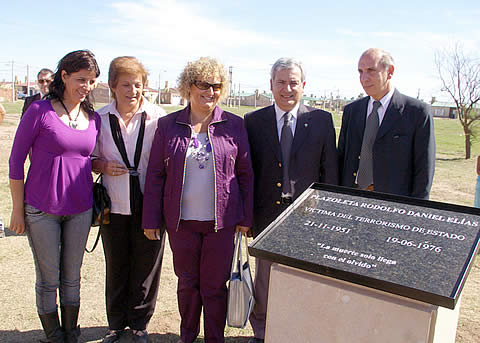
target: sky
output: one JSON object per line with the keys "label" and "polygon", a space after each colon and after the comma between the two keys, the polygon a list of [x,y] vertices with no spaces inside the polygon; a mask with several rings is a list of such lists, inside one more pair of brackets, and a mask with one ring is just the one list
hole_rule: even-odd
{"label": "sky", "polygon": [[23,80],[26,76],[28,64],[31,80],[42,66],[55,70],[59,60],[70,51],[89,48],[95,55],[101,70],[100,81],[107,82],[109,61],[118,56],[136,56],[149,70],[149,86],[154,88],[168,80],[170,87],[174,87],[179,74],[187,63],[203,56],[211,56],[220,60],[227,68],[232,67],[234,88],[246,92],[269,91],[270,67],[279,57],[293,57],[303,62],[306,73],[305,95],[351,98],[363,93],[358,77],[357,64],[361,52],[371,47],[383,48],[391,53],[395,61],[394,86],[403,93],[429,101],[433,95],[439,99],[449,100],[442,91],[435,65],[435,52],[460,42],[468,55],[480,57],[480,1],[372,1],[293,1],[249,0],[237,1],[203,0],[141,0],[21,1],[1,0],[0,9],[1,18],[0,81],[10,81],[13,67],[14,74]]}

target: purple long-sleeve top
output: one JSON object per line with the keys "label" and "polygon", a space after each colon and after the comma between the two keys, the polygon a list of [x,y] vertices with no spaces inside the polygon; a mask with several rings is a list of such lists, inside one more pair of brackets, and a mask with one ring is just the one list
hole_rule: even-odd
{"label": "purple long-sleeve top", "polygon": [[70,127],[62,121],[52,107],[50,100],[44,100],[33,103],[24,114],[16,132],[9,161],[9,178],[15,180],[24,180],[24,165],[26,158],[31,148],[31,162],[25,185],[25,203],[47,213],[58,215],[70,215],[84,212],[92,206],[93,199],[92,194],[92,181],[90,156],[95,146],[97,135],[100,128],[100,118],[97,113],[93,113],[90,117],[88,129],[82,130],[77,130]]}

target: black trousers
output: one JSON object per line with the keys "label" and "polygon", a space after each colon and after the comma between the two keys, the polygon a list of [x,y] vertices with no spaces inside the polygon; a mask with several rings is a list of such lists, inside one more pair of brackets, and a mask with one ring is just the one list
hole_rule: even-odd
{"label": "black trousers", "polygon": [[106,264],[106,305],[109,328],[113,330],[120,330],[129,327],[135,330],[145,330],[154,312],[158,290],[164,249],[165,233],[160,241],[151,241],[146,238],[141,227],[134,227],[133,217],[129,215],[110,214],[110,224],[104,226],[101,232]]}

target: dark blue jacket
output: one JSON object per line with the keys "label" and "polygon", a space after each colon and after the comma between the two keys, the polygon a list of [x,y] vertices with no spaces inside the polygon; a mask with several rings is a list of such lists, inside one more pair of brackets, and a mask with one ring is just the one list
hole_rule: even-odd
{"label": "dark blue jacket", "polygon": [[[373,149],[373,182],[375,191],[419,198],[428,199],[432,184],[435,166],[435,144],[433,119],[429,105],[418,100],[406,96],[395,90],[382,122],[378,130]],[[365,97],[346,106],[343,113],[342,122],[338,145],[340,185],[350,187],[354,186],[358,169],[369,97]]]}

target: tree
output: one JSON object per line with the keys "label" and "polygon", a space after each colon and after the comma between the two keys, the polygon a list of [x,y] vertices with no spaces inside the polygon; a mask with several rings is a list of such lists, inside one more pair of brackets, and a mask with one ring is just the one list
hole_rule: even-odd
{"label": "tree", "polygon": [[459,120],[463,128],[465,137],[465,159],[471,158],[471,148],[472,138],[476,135],[474,130],[476,121],[480,119],[480,115],[479,108],[477,104],[480,100],[480,59],[465,55],[461,44],[458,42],[451,48],[437,51],[435,54],[435,61],[436,65],[442,85],[442,90],[450,95],[456,106]]}

